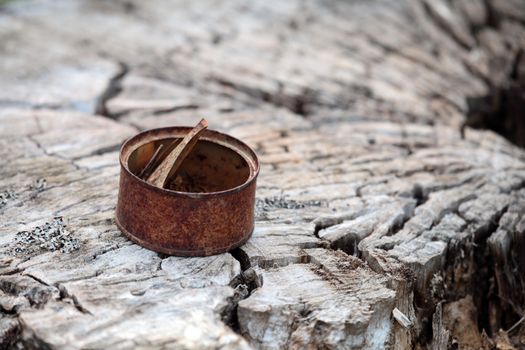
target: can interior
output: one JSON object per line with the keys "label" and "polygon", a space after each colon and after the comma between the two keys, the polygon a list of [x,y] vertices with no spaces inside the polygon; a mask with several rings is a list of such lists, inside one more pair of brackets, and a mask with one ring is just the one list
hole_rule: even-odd
{"label": "can interior", "polygon": [[[215,192],[222,191],[234,188],[242,184],[248,180],[250,175],[250,167],[244,158],[236,152],[226,147],[213,142],[203,140],[199,140],[179,169],[167,182],[166,188],[177,191],[198,193],[207,192]],[[159,146],[163,143],[163,151],[167,148],[175,138],[166,138],[157,140],[141,145],[131,153],[128,162],[128,168],[133,174],[138,176],[149,161]],[[161,152],[160,162],[169,152]],[[180,142],[181,138],[177,140]]]}

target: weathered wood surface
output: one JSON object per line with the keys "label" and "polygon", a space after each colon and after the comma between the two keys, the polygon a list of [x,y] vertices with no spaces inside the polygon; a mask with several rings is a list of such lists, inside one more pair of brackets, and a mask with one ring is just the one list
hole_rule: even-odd
{"label": "weathered wood surface", "polygon": [[[492,132],[469,129],[467,119],[472,101],[525,78],[525,6],[521,0],[387,1],[362,2],[328,1],[174,1],[15,1],[0,7],[0,152],[4,164],[0,169],[0,255],[0,343],[2,347],[85,348],[264,348],[405,349],[427,347],[442,349],[456,342],[463,348],[500,348],[523,341],[523,327],[504,334],[524,314],[525,152]],[[250,242],[231,253],[207,258],[178,258],[159,255],[131,243],[120,234],[113,220],[118,180],[118,149],[122,141],[139,130],[166,125],[192,125],[205,116],[211,128],[226,131],[254,146],[263,165],[258,183],[256,228]]]}

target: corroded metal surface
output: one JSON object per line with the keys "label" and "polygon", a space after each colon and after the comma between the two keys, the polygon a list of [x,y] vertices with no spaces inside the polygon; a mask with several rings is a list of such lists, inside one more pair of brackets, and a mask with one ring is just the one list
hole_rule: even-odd
{"label": "corroded metal surface", "polygon": [[139,134],[126,141],[121,149],[120,157],[121,169],[119,194],[115,221],[123,233],[133,241],[149,249],[166,254],[189,256],[200,256],[216,254],[230,250],[246,242],[253,231],[256,181],[259,170],[258,160],[254,152],[244,143],[227,135],[209,130],[205,131],[199,141],[178,172],[183,178],[198,179],[198,184],[190,183],[188,192],[157,188],[137,176],[160,145],[168,144],[174,139],[180,139],[192,128],[180,127],[172,127],[150,130]]}

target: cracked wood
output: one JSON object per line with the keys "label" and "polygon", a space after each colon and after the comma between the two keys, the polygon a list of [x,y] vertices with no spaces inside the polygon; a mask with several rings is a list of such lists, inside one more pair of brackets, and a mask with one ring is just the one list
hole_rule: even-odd
{"label": "cracked wood", "polygon": [[[0,8],[0,85],[0,152],[5,165],[0,170],[0,311],[0,343],[3,348],[18,343],[27,347],[70,348],[208,348],[263,349],[319,347],[351,349],[407,349],[423,346],[444,349],[454,341],[484,346],[481,327],[497,342],[499,328],[510,329],[524,313],[524,274],[525,152],[492,132],[470,129],[474,100],[519,80],[523,65],[525,7],[517,0],[325,2],[212,2],[56,1],[9,2]],[[132,244],[121,235],[113,221],[118,178],[118,150],[122,141],[140,130],[169,125],[193,125],[205,114],[211,127],[249,142],[261,159],[254,235],[245,245],[228,254],[204,258],[178,258],[159,255]],[[80,248],[69,253],[36,250],[29,255],[11,254],[18,232],[30,230],[61,215]],[[459,321],[470,329],[468,340],[452,329]],[[455,309],[474,307],[479,310],[460,319]],[[517,327],[509,337],[517,342],[524,329]],[[404,325],[396,321],[402,313]]]}

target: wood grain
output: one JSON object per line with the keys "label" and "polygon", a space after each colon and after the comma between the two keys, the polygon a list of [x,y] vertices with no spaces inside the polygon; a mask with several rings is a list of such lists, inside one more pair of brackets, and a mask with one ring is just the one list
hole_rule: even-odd
{"label": "wood grain", "polygon": [[[523,316],[525,288],[524,277],[525,152],[492,131],[472,129],[468,115],[475,109],[473,103],[520,81],[525,37],[523,3],[514,0],[307,1],[116,1],[12,1],[0,7],[0,153],[3,163],[0,172],[0,347],[67,349],[88,348],[279,349],[283,348],[398,349],[445,348],[455,342],[470,344],[447,326],[461,322],[454,308],[475,306],[478,319],[469,321],[469,333],[478,332],[486,349]],[[122,141],[141,130],[163,126],[196,124],[204,114],[211,127],[242,139],[255,149],[260,159],[254,235],[245,245],[230,253],[206,258],[178,258],[159,255],[129,242],[118,230],[113,220],[119,177],[118,151]],[[54,220],[55,215],[64,219],[56,229],[78,241],[78,247],[63,252],[38,245],[29,250],[23,238]],[[515,346],[522,346],[523,328],[518,327],[508,334]],[[396,309],[413,324],[406,328],[395,319]]]}

